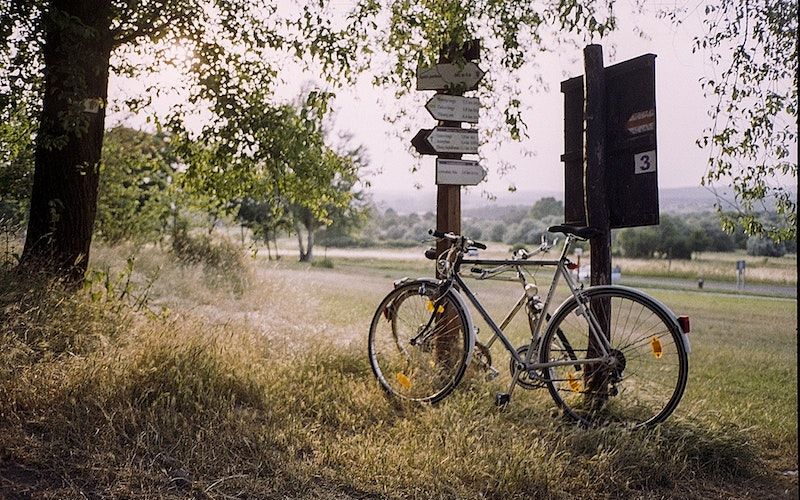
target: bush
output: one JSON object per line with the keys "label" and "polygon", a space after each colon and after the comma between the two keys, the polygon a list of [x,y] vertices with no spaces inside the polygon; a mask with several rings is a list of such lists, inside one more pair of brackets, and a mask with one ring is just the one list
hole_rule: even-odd
{"label": "bush", "polygon": [[245,261],[245,256],[238,246],[225,239],[216,241],[209,235],[194,236],[189,234],[187,230],[179,230],[174,233],[172,244],[172,253],[182,265],[202,265],[205,277],[216,285],[226,285],[238,294],[243,292],[249,279],[249,267]]}
{"label": "bush", "polygon": [[750,237],[747,241],[746,251],[748,255],[755,256],[780,257],[786,254],[786,245],[782,242],[777,243],[770,239],[766,238]]}
{"label": "bush", "polygon": [[323,258],[321,259],[316,259],[312,260],[311,265],[313,267],[319,268],[330,269],[334,268],[334,264],[332,260],[327,258]]}

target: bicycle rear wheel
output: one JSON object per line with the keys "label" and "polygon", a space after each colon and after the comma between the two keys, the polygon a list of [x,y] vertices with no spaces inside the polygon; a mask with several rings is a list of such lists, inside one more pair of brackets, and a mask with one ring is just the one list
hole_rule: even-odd
{"label": "bicycle rear wheel", "polygon": [[444,297],[439,297],[440,288],[435,282],[415,281],[403,285],[394,290],[382,301],[373,318],[369,332],[368,347],[371,366],[376,377],[382,386],[390,395],[417,402],[437,402],[452,392],[464,375],[469,361],[472,349],[469,325],[465,312],[450,290]]}
{"label": "bicycle rear wheel", "polygon": [[[621,287],[609,286],[588,289],[582,293],[589,301],[593,312],[600,322],[608,325],[606,336],[610,343],[612,361],[607,364],[568,364],[545,369],[544,373],[551,396],[568,416],[585,424],[618,422],[633,427],[651,426],[665,420],[675,409],[686,387],[688,368],[688,357],[681,338],[682,332],[670,312],[657,301],[638,291]],[[599,356],[595,342],[589,340],[588,321],[579,314],[577,301],[571,297],[554,315],[543,338],[543,346],[540,352],[540,362],[573,361]]]}

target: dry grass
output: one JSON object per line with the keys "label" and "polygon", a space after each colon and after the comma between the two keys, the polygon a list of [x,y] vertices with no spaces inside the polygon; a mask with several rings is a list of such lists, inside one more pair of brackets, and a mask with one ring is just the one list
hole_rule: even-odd
{"label": "dry grass", "polygon": [[694,256],[692,260],[677,260],[653,259],[649,260],[615,257],[613,261],[615,265],[620,265],[624,273],[645,276],[663,276],[696,279],[701,277],[708,280],[718,280],[732,282],[736,282],[736,260],[742,260],[746,262],[745,278],[747,282],[758,283],[773,283],[787,285],[797,285],[797,263],[795,255],[778,258],[772,257],[755,257],[746,255],[742,253],[703,253]]}
{"label": "dry grass", "polygon": [[[582,430],[562,420],[543,391],[521,394],[507,411],[498,411],[490,401],[500,385],[472,378],[439,406],[419,408],[393,404],[384,397],[373,378],[365,354],[364,338],[371,311],[391,282],[382,273],[257,262],[259,270],[250,275],[252,286],[238,294],[205,278],[201,268],[173,265],[168,257],[154,248],[139,252],[134,280],[142,292],[157,271],[158,277],[149,288],[151,309],[169,308],[169,315],[156,316],[133,311],[112,295],[62,295],[57,284],[40,283],[26,287],[7,272],[0,276],[3,320],[0,381],[0,497],[71,498],[93,497],[192,498],[711,498],[797,496],[797,483],[778,473],[797,464],[796,411],[790,398],[769,399],[773,393],[796,394],[796,356],[774,358],[775,369],[784,374],[759,379],[763,387],[747,387],[744,397],[727,393],[755,369],[720,366],[701,368],[704,359],[730,363],[712,356],[719,352],[726,321],[741,321],[726,312],[729,304],[701,303],[679,294],[663,299],[719,317],[696,331],[706,330],[709,344],[698,348],[693,360],[692,391],[673,418],[654,431],[633,433],[613,428]],[[750,343],[752,331],[720,356],[736,358],[745,350],[767,359],[793,343],[783,322],[772,324],[780,334],[776,342]],[[94,266],[121,269],[120,249],[95,251]],[[746,330],[758,321],[760,303],[742,312],[750,317]],[[789,418],[766,423],[765,405]],[[498,311],[514,294],[490,304]],[[485,296],[497,295],[499,288],[486,288]],[[774,317],[781,309],[766,310]]]}

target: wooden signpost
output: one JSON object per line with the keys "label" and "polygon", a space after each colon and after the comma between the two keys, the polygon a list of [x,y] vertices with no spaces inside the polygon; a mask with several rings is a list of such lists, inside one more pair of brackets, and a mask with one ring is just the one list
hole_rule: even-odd
{"label": "wooden signpost", "polygon": [[[649,54],[604,68],[602,46],[589,44],[584,50],[584,76],[562,82],[561,89],[565,96],[565,151],[561,158],[565,165],[565,219],[567,224],[597,228],[600,232],[590,240],[591,250],[590,282],[592,286],[611,284],[611,228],[659,224],[658,206],[655,87],[655,55]],[[606,377],[593,377],[594,368],[589,364],[583,374],[594,399],[606,399]],[[608,331],[612,305],[608,299],[593,299],[590,304],[603,330]],[[590,338],[587,355],[594,358],[603,350]]]}
{"label": "wooden signpost", "polygon": [[[449,46],[441,50],[439,63],[434,66],[417,70],[417,90],[436,90],[436,94],[429,99],[425,106],[428,111],[439,123],[433,129],[420,129],[411,142],[416,151],[423,155],[436,155],[437,213],[436,230],[461,234],[461,205],[460,200],[461,186],[478,184],[484,179],[486,172],[477,161],[461,159],[462,154],[478,154],[479,138],[477,129],[462,128],[462,122],[478,124],[480,103],[477,98],[463,97],[464,92],[475,90],[485,73],[475,61],[479,60],[480,45],[477,39],[461,47]],[[445,251],[449,242],[440,241],[436,244],[438,253]]]}

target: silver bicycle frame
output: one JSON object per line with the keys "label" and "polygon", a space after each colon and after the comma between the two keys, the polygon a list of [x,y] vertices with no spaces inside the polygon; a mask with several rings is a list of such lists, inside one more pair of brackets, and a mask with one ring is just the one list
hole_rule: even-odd
{"label": "silver bicycle frame", "polygon": [[[575,282],[566,266],[566,254],[570,246],[572,239],[569,235],[558,260],[498,260],[462,259],[459,265],[480,265],[516,267],[521,266],[557,267],[542,310],[538,316],[532,332],[531,343],[524,360],[502,331],[508,324],[526,300],[526,295],[520,299],[499,327],[494,321],[462,278],[456,272],[452,275],[459,291],[465,295],[493,331],[494,336],[498,338],[514,359],[519,372],[523,370],[532,370],[560,366],[604,362],[608,360],[611,347],[603,334],[599,322],[584,298],[580,295],[581,289]],[[563,277],[577,303],[579,314],[586,318],[590,333],[600,348],[601,357],[576,360],[553,361],[542,363],[531,362],[535,345],[551,303],[560,277]]]}

